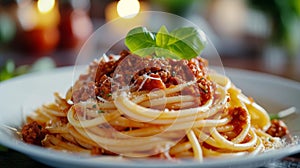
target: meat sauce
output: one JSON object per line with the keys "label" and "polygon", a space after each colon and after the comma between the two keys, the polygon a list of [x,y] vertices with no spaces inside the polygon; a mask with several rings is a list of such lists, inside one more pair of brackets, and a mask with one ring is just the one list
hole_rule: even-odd
{"label": "meat sauce", "polygon": [[[246,110],[241,107],[237,107],[235,108],[229,109],[229,115],[233,116],[232,117],[232,119],[229,124],[233,125],[234,128],[233,133],[234,131],[234,135],[225,135],[227,138],[228,139],[230,140],[241,132],[243,128],[247,121],[247,114]],[[266,132],[268,134],[272,136],[273,137],[277,137],[281,138],[289,134],[288,128],[284,122],[280,120],[274,119],[275,120],[271,120],[271,125]],[[248,134],[244,140],[243,142],[248,142],[251,138],[252,137]]]}
{"label": "meat sauce", "polygon": [[213,83],[208,78],[207,60],[199,57],[188,60],[178,60],[163,58],[153,58],[141,57],[131,54],[127,51],[121,51],[119,60],[112,56],[108,56],[108,60],[102,60],[98,63],[95,62],[90,66],[89,73],[81,76],[79,81],[77,81],[73,88],[73,95],[72,100],[75,102],[84,101],[90,98],[100,98],[100,100],[110,100],[112,92],[119,88],[129,87],[131,92],[138,91],[149,91],[168,88],[173,86],[191,81],[197,81],[196,84],[182,91],[182,94],[187,95],[193,94],[195,96],[199,97],[199,105],[203,105],[212,97],[213,91]]}
{"label": "meat sauce", "polygon": [[267,131],[266,132],[270,135],[274,137],[279,137],[281,138],[289,134],[289,133],[288,129],[286,125],[283,121],[275,119],[273,120],[271,120],[271,125]]}
{"label": "meat sauce", "polygon": [[42,146],[42,141],[45,137],[48,131],[41,125],[39,124],[35,121],[32,122],[27,124],[23,126],[21,132],[23,140],[28,143],[36,145]]}
{"label": "meat sauce", "polygon": [[[228,116],[229,114],[232,118],[230,122],[228,124],[233,126],[233,130],[232,131],[223,133],[223,136],[229,140],[230,140],[234,138],[238,135],[240,134],[243,129],[243,128],[247,123],[247,112],[244,108],[240,107],[234,107],[236,108],[232,108],[228,109]],[[248,134],[243,141],[244,142],[248,142],[251,138],[250,134],[249,136]]]}

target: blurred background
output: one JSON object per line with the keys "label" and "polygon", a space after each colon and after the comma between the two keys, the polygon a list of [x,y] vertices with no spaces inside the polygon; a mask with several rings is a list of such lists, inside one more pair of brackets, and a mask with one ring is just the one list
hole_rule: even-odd
{"label": "blurred background", "polygon": [[103,24],[119,17],[124,17],[129,14],[137,14],[143,11],[162,11],[172,13],[183,17],[199,25],[203,25],[204,30],[215,45],[225,66],[252,70],[269,73],[300,81],[300,0],[0,0],[0,81],[25,73],[57,67],[73,65],[77,55],[82,45],[93,32]]}

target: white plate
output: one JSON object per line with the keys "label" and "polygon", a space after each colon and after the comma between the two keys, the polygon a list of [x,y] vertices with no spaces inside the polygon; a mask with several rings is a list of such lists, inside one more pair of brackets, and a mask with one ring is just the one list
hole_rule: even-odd
{"label": "white plate", "polygon": [[[51,102],[53,99],[53,92],[57,91],[64,94],[72,84],[73,76],[73,69],[69,67],[67,68],[62,68],[47,72],[29,74],[0,83],[0,144],[4,145],[15,150],[23,153],[31,157],[36,160],[48,165],[56,167],[148,167],[227,167],[242,166],[255,167],[295,153],[300,152],[300,145],[296,145],[278,150],[261,154],[257,156],[236,158],[230,158],[205,161],[201,163],[194,161],[176,161],[176,162],[152,160],[126,160],[119,157],[96,157],[76,155],[47,149],[23,143],[14,133],[2,127],[4,125],[8,125],[14,127],[19,127],[24,120],[24,116],[43,103]],[[299,110],[300,106],[299,102],[300,98],[300,84],[296,82],[270,75],[235,69],[226,69],[226,73],[238,87],[242,89],[248,96],[252,96],[257,102],[265,107],[269,111],[273,113],[289,107],[294,106]],[[292,133],[300,130],[300,111],[285,119],[288,126]]]}

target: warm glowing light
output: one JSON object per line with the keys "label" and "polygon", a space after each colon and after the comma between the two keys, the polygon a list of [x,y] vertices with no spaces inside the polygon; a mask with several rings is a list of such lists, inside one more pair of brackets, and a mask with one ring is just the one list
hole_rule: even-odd
{"label": "warm glowing light", "polygon": [[132,18],[137,15],[140,9],[140,4],[138,0],[120,0],[117,5],[117,11],[119,16],[123,18]]}
{"label": "warm glowing light", "polygon": [[42,13],[47,13],[49,12],[54,8],[55,4],[55,0],[38,0],[37,4],[38,8],[38,10]]}

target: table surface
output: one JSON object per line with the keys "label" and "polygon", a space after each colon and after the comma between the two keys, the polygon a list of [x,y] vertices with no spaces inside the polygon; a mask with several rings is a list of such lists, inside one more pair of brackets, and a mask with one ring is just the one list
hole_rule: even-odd
{"label": "table surface", "polygon": [[[275,58],[261,57],[239,57],[221,56],[222,62],[225,67],[229,67],[238,68],[256,71],[276,75],[293,80],[300,82],[300,64],[300,57]],[[18,152],[9,149],[6,151],[0,151],[0,161],[1,167],[49,167],[37,162],[26,156]],[[65,66],[73,65],[76,59],[76,52],[62,52],[51,55],[51,57],[56,63],[58,67]],[[277,168],[290,167],[300,167],[300,154],[287,157],[265,166],[266,168],[271,167]],[[37,57],[20,56],[19,54],[7,53],[5,57],[12,58],[15,60],[17,64],[29,64],[33,62],[39,58]]]}

